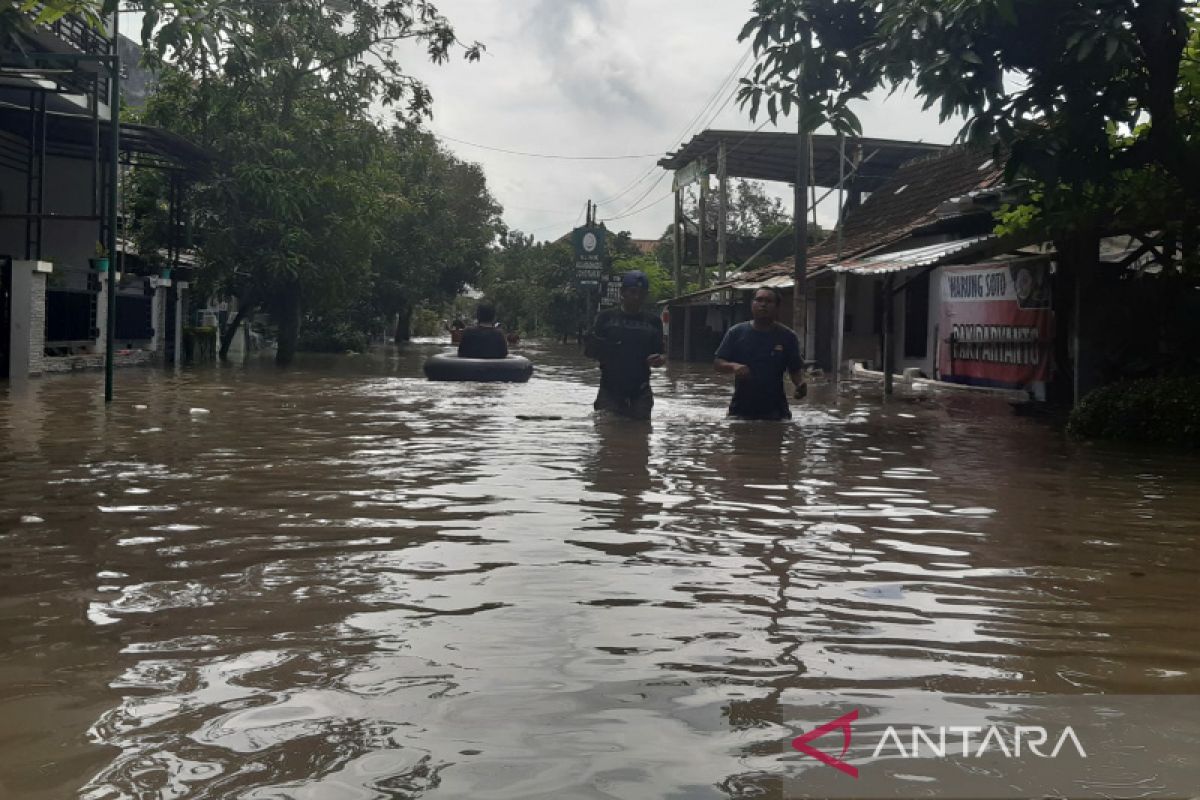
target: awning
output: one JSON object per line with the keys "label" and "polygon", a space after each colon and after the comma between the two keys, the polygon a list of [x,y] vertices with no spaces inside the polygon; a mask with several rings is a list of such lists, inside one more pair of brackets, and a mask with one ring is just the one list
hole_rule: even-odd
{"label": "awning", "polygon": [[731,286],[732,289],[743,290],[756,289],[765,287],[782,289],[794,287],[794,277],[791,275],[780,275],[763,280],[737,283]]}
{"label": "awning", "polygon": [[863,257],[839,263],[833,264],[829,267],[832,271],[863,275],[891,273],[919,267],[935,266],[953,259],[969,256],[989,247],[999,239],[991,234],[985,234],[916,248]]}

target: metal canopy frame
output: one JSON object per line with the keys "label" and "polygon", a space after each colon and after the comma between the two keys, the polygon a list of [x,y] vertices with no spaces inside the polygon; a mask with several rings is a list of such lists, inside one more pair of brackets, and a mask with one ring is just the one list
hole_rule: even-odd
{"label": "metal canopy frame", "polygon": [[[214,160],[208,152],[184,138],[161,128],[133,123],[120,123],[119,147],[124,164],[179,171],[200,177],[211,169]],[[85,160],[95,159],[95,122],[91,116],[57,113],[46,111],[45,120],[47,155]],[[30,109],[0,103],[0,130],[25,138],[28,134]],[[101,149],[107,149],[111,138],[111,123],[101,118],[98,123]]]}
{"label": "metal canopy frame", "polygon": [[[657,162],[663,169],[680,170],[699,158],[715,162],[723,144],[726,175],[733,177],[794,183],[796,175],[798,133],[721,130],[705,130],[692,138],[687,144]],[[901,165],[918,158],[936,155],[948,149],[948,145],[875,138],[847,138],[844,145],[847,156],[857,147],[864,158],[870,156],[869,164],[864,162],[854,178],[854,190],[862,192],[877,191]],[[839,137],[835,135],[812,134],[810,186],[836,187],[842,178]]]}

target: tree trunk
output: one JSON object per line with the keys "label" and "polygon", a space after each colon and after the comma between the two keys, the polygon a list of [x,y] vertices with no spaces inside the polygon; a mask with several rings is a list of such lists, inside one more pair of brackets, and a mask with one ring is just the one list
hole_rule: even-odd
{"label": "tree trunk", "polygon": [[397,316],[397,323],[394,335],[394,343],[400,343],[408,342],[411,337],[411,322],[413,311],[411,305],[405,304],[398,309]]}
{"label": "tree trunk", "polygon": [[299,283],[293,282],[285,286],[278,296],[275,308],[277,317],[278,341],[276,364],[280,366],[289,366],[294,358],[299,340],[301,317],[301,302]]}
{"label": "tree trunk", "polygon": [[240,324],[247,315],[253,312],[255,305],[251,304],[244,306],[240,306],[233,320],[221,332],[221,339],[219,353],[219,358],[222,362],[228,360],[228,351],[231,346],[233,337],[238,331]]}
{"label": "tree trunk", "polygon": [[1079,331],[1081,309],[1077,305],[1077,288],[1082,270],[1095,269],[1099,261],[1100,232],[1097,225],[1084,225],[1074,231],[1062,234],[1054,240],[1058,255],[1052,290],[1054,317],[1054,351],[1052,379],[1048,391],[1048,401],[1070,408],[1080,400],[1076,395],[1079,362],[1079,353],[1076,348],[1084,346],[1076,341]]}

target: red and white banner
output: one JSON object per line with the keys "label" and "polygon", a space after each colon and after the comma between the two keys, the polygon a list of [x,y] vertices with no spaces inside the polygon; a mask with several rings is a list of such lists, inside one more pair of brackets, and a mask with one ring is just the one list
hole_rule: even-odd
{"label": "red and white banner", "polygon": [[1054,322],[1051,304],[1049,265],[1046,261],[1022,261],[942,268],[941,273],[941,307],[939,371],[942,380],[973,385],[1020,389],[1049,380],[1053,349]]}

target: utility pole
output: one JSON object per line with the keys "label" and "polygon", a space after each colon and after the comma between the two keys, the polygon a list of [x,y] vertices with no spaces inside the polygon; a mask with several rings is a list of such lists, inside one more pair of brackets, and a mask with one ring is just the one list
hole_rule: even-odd
{"label": "utility pole", "polygon": [[793,312],[792,319],[794,331],[799,339],[804,359],[810,357],[806,351],[807,339],[807,311],[806,288],[807,266],[807,214],[809,174],[809,136],[804,124],[805,100],[803,74],[797,79],[797,151],[796,178],[794,186],[794,262]]}
{"label": "utility pole", "polygon": [[685,238],[682,232],[683,218],[683,208],[682,189],[676,187],[675,194],[675,208],[673,232],[673,243],[674,247],[673,268],[677,295],[683,295],[685,286],[682,267],[683,261],[683,250],[685,242]]}
{"label": "utility pole", "polygon": [[113,8],[110,71],[110,89],[109,98],[111,147],[110,160],[110,179],[108,203],[108,237],[107,248],[111,259],[107,275],[107,307],[105,359],[105,403],[113,401],[113,382],[117,288],[116,275],[119,264],[117,251],[118,243],[119,172],[121,64],[118,45],[119,33],[119,10]]}
{"label": "utility pole", "polygon": [[722,139],[719,145],[718,156],[718,180],[719,188],[718,207],[719,205],[717,256],[720,282],[724,282],[726,275],[727,247],[727,216],[728,210],[727,189],[727,167],[726,160],[727,156],[725,141]]}
{"label": "utility pole", "polygon": [[708,278],[706,266],[706,254],[705,241],[707,209],[707,186],[709,177],[706,166],[705,171],[700,177],[699,187],[698,216],[697,226],[698,230],[698,248],[699,288],[705,288],[708,283]]}

